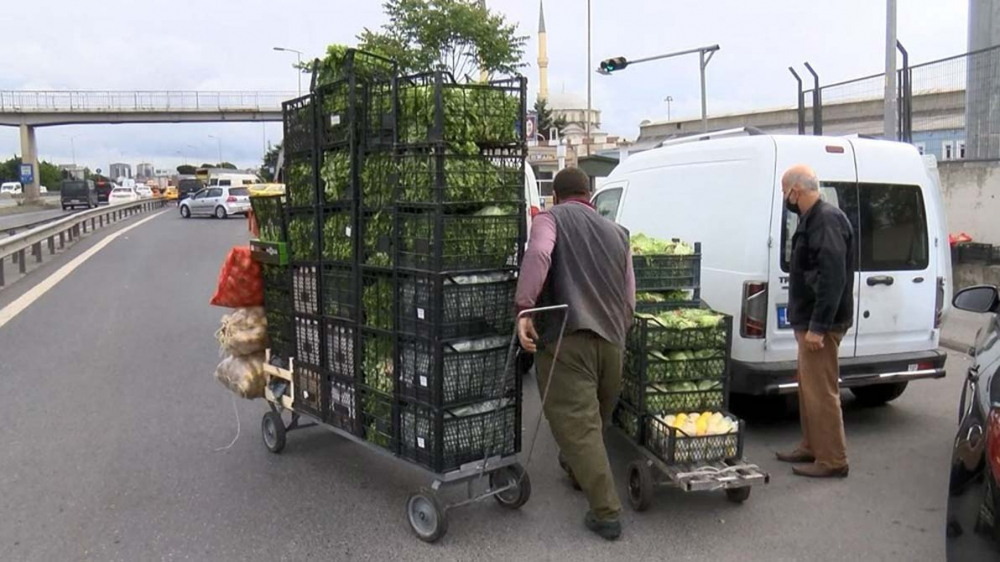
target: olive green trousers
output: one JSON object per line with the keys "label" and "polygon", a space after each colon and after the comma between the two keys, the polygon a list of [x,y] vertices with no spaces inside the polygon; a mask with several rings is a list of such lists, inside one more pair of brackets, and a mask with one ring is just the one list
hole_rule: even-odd
{"label": "olive green trousers", "polygon": [[616,519],[623,508],[616,491],[604,441],[604,428],[609,423],[621,389],[623,349],[588,331],[581,331],[564,336],[554,368],[553,363],[554,343],[538,350],[536,369],[540,395],[544,396],[550,373],[552,378],[543,410],[562,455],[588,499],[591,511],[600,520]]}

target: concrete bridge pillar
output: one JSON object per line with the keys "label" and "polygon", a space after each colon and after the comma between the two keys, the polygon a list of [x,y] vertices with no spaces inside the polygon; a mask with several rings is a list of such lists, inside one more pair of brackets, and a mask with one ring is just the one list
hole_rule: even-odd
{"label": "concrete bridge pillar", "polygon": [[40,169],[38,164],[37,151],[37,145],[34,126],[23,123],[20,126],[21,160],[23,165],[30,164],[33,171],[32,175],[33,179],[31,183],[24,186],[24,196],[25,200],[33,200],[39,198],[40,174]]}

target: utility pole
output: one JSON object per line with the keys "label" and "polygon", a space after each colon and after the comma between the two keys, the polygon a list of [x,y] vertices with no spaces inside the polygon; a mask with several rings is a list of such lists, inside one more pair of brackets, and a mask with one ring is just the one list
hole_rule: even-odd
{"label": "utility pole", "polygon": [[885,77],[884,112],[884,139],[896,139],[897,127],[896,123],[897,113],[896,103],[897,87],[896,81],[897,77],[896,62],[897,36],[896,22],[897,6],[896,0],[886,0],[886,43],[885,52],[886,58]]}
{"label": "utility pole", "polygon": [[301,85],[301,78],[302,74],[301,61],[302,52],[297,50],[288,48],[280,47],[273,47],[273,51],[284,52],[288,52],[295,53],[297,58],[296,69],[298,80],[298,95],[300,98],[302,94]]}
{"label": "utility pole", "polygon": [[591,87],[592,77],[589,71],[592,62],[591,53],[591,0],[587,0],[587,70],[587,105],[586,128],[586,134],[585,141],[587,149],[585,154],[590,155],[591,132],[592,108],[592,92]]}
{"label": "utility pole", "polygon": [[667,109],[668,113],[667,116],[667,120],[670,121],[671,119],[671,102],[675,101],[671,98],[673,97],[668,95],[664,100],[667,104]]}

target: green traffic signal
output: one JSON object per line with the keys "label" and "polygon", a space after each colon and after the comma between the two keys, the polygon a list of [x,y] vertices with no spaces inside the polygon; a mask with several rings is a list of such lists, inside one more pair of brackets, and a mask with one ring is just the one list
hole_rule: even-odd
{"label": "green traffic signal", "polygon": [[624,57],[616,57],[614,58],[606,59],[600,63],[600,70],[604,73],[610,73],[616,71],[625,69],[628,65],[628,60]]}

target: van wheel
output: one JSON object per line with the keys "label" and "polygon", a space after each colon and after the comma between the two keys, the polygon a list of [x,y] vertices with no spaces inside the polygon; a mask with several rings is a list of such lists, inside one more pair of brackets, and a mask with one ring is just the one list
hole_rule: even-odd
{"label": "van wheel", "polygon": [[899,383],[890,383],[850,388],[850,390],[856,398],[858,403],[865,406],[881,406],[901,396],[909,383],[900,381]]}

